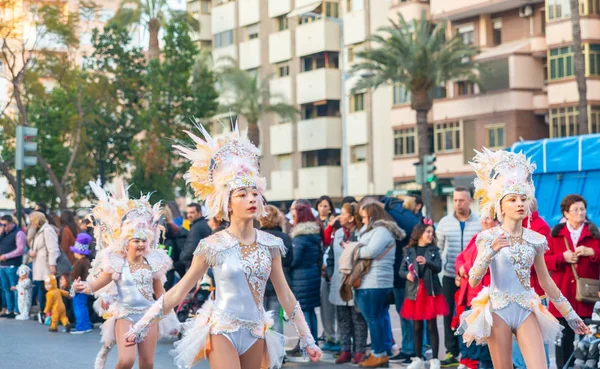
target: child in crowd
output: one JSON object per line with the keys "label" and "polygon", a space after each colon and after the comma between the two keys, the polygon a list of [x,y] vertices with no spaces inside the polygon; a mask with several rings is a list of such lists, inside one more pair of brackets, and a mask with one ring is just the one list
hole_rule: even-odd
{"label": "child in crowd", "polygon": [[[91,253],[89,248],[92,238],[88,233],[82,233],[77,234],[75,245],[69,248],[73,253],[76,260],[70,275],[71,281],[82,280],[86,280],[87,279],[91,263],[88,256]],[[81,293],[75,293],[73,300],[73,307],[76,324],[75,329],[70,332],[72,334],[80,334],[92,332],[92,327],[88,307],[88,295]]]}
{"label": "child in crowd", "polygon": [[439,249],[436,245],[436,240],[433,225],[429,224],[418,224],[414,228],[408,245],[405,249],[400,270],[400,275],[407,280],[405,290],[405,300],[401,312],[402,317],[413,321],[415,352],[419,356],[412,358],[412,362],[407,369],[425,369],[424,359],[421,355],[422,349],[424,320],[427,322],[427,329],[431,337],[432,358],[429,364],[430,369],[440,369],[440,362],[437,358],[439,350],[439,337],[437,327],[437,317],[447,315],[450,311],[442,293],[440,280],[438,276],[442,269],[442,262]]}
{"label": "child in crowd", "polygon": [[58,323],[61,322],[66,328],[70,324],[66,314],[66,308],[62,298],[64,296],[69,296],[69,292],[63,290],[58,288],[56,276],[52,274],[45,278],[45,287],[47,291],[46,296],[46,302],[44,311],[50,319],[51,322],[49,332],[58,332]]}
{"label": "child in crowd", "polygon": [[29,320],[29,316],[32,300],[31,294],[32,290],[32,283],[29,274],[32,270],[26,265],[21,265],[17,270],[17,274],[19,277],[19,281],[17,285],[12,287],[11,286],[11,290],[16,290],[18,294],[18,307],[20,314],[15,317],[16,320]]}

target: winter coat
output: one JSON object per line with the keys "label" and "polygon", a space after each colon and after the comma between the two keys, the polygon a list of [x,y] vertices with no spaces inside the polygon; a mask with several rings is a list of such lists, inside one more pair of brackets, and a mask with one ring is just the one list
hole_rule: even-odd
{"label": "winter coat", "polygon": [[[409,300],[416,300],[420,280],[423,280],[428,296],[435,296],[441,294],[441,283],[438,275],[442,269],[442,261],[438,247],[433,244],[426,246],[425,255],[426,263],[421,274],[412,282],[406,280],[405,291],[405,298]],[[415,271],[418,271],[420,266],[416,261],[417,255],[417,246],[413,246],[404,249],[403,258],[399,272],[402,278],[406,279],[409,272],[409,265],[412,264]]]}
{"label": "winter coat", "polygon": [[[395,270],[394,268],[396,241],[404,239],[406,235],[404,231],[398,227],[394,221],[378,220],[368,227],[361,235],[358,241],[361,245],[358,255],[359,259],[372,259],[369,272],[364,275],[359,289],[388,288],[393,288]],[[377,260],[388,248],[392,248],[381,259]]]}
{"label": "winter coat", "polygon": [[443,275],[446,277],[454,278],[456,274],[455,269],[455,264],[458,254],[463,251],[472,237],[482,230],[479,217],[472,212],[465,224],[464,231],[461,231],[460,221],[456,217],[455,213],[449,214],[441,219],[436,230],[438,238],[438,245],[442,253]]}
{"label": "winter coat", "polygon": [[74,254],[70,249],[71,246],[74,246],[76,238],[72,231],[70,227],[65,226],[60,230],[59,240],[59,244],[62,251],[67,257],[72,266],[76,261]]}
{"label": "winter coat", "polygon": [[470,307],[472,301],[482,289],[485,286],[489,286],[491,279],[489,268],[481,281],[476,287],[470,287],[469,282],[468,273],[473,266],[477,257],[478,253],[476,242],[477,233],[471,240],[467,246],[458,256],[456,262],[456,270],[457,276],[461,266],[464,267],[466,277],[461,278],[457,300],[456,301],[459,306]]}
{"label": "winter coat", "polygon": [[[385,197],[381,200],[384,204],[384,208],[394,220],[399,228],[403,230],[406,235],[411,235],[414,227],[421,222],[417,216],[409,210],[403,207],[404,202],[392,197]],[[403,250],[408,244],[410,237],[406,237],[396,241],[394,272],[394,288],[404,288],[405,281],[398,272],[400,268],[402,261]]]}
{"label": "winter coat", "polygon": [[50,273],[50,265],[56,266],[58,257],[60,256],[60,251],[57,232],[55,230],[50,224],[46,222],[36,231],[30,248],[36,252],[36,256],[33,261],[32,270],[33,281],[43,281]]}
{"label": "winter coat", "polygon": [[356,239],[357,231],[350,232],[350,237],[346,240],[346,234],[344,229],[340,227],[334,234],[333,242],[331,244],[327,261],[327,269],[326,267],[327,277],[330,281],[330,290],[328,298],[332,305],[341,306],[354,306],[353,300],[346,302],[340,297],[340,289],[342,285],[342,275],[339,270],[339,260],[344,249],[341,244],[343,240],[353,241]]}
{"label": "winter coat", "polygon": [[[293,257],[293,251],[292,242],[290,238],[287,234],[283,232],[281,227],[275,227],[273,228],[261,228],[261,230],[265,232],[275,236],[281,238],[287,250],[286,256],[282,258],[282,265],[284,273],[289,284],[291,280],[290,273],[290,266],[292,265]],[[276,296],[276,292],[270,279],[269,279],[266,286],[265,292],[265,296]]]}
{"label": "winter coat", "polygon": [[[570,234],[566,224],[560,224],[554,227],[551,234],[549,249],[544,256],[548,269],[551,272],[552,278],[562,293],[572,305],[578,315],[583,318],[589,318],[592,314],[594,304],[576,301],[576,282],[571,265],[565,261],[563,253],[567,250],[565,243],[566,240],[571,251],[574,251],[577,246],[586,246],[591,248],[595,251],[595,255],[590,257],[580,257],[575,267],[580,278],[599,279],[600,275],[600,233],[595,225],[585,223],[577,245],[573,245]],[[550,312],[556,317],[563,317],[554,306],[550,304]]]}
{"label": "winter coat", "polygon": [[191,264],[192,260],[194,256],[193,254],[201,240],[211,235],[212,231],[209,226],[205,218],[200,218],[193,223],[190,227],[189,233],[187,236],[184,247],[179,256],[181,262],[185,263],[188,268]]}
{"label": "winter coat", "polygon": [[296,299],[300,302],[301,308],[305,311],[320,306],[320,292],[322,257],[322,244],[321,227],[319,223],[313,222],[306,222],[295,225],[292,234],[293,258],[290,269],[291,271],[291,287]]}
{"label": "winter coat", "polygon": [[[530,217],[526,217],[523,221],[522,225],[546,237],[548,244],[550,244],[551,230],[548,224],[539,216],[539,212],[533,212]],[[545,295],[545,293],[541,287],[538,280],[536,271],[534,266],[532,266],[531,271],[531,285],[539,296]]]}

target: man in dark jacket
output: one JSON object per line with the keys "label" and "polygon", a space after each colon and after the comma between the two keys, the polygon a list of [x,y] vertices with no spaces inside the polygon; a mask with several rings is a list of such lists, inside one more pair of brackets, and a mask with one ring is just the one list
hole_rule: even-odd
{"label": "man in dark jacket", "polygon": [[193,254],[201,240],[211,235],[212,231],[208,224],[207,220],[202,215],[202,209],[200,205],[196,203],[191,203],[186,208],[186,215],[191,225],[190,230],[185,242],[184,247],[180,254],[180,261],[185,263],[188,270],[194,256]]}
{"label": "man in dark jacket", "polygon": [[[383,197],[381,200],[387,213],[391,216],[399,227],[404,230],[407,236],[401,240],[396,242],[394,269],[394,285],[393,292],[396,309],[399,315],[401,310],[405,295],[405,279],[401,277],[399,273],[403,258],[403,253],[404,247],[408,245],[413,228],[419,223],[418,217],[409,210],[403,207],[403,201],[393,197]],[[410,358],[415,356],[414,347],[413,327],[412,322],[401,317],[402,343],[401,350],[399,354],[391,358],[391,360],[399,360],[405,363],[411,363]]]}

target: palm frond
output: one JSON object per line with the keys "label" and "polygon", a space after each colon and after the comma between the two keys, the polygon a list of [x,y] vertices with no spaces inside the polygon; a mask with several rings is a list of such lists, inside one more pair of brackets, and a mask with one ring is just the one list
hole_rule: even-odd
{"label": "palm frond", "polygon": [[119,6],[115,14],[109,21],[110,22],[122,27],[127,27],[135,24],[139,24],[142,18],[143,6],[140,0],[123,0]]}

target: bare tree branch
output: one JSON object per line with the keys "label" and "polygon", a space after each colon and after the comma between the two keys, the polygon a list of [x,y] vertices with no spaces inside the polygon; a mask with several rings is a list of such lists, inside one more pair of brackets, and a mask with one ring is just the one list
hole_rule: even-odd
{"label": "bare tree branch", "polygon": [[9,183],[15,192],[16,192],[17,185],[15,177],[11,174],[10,167],[8,163],[1,160],[0,161],[0,171],[7,179]]}

